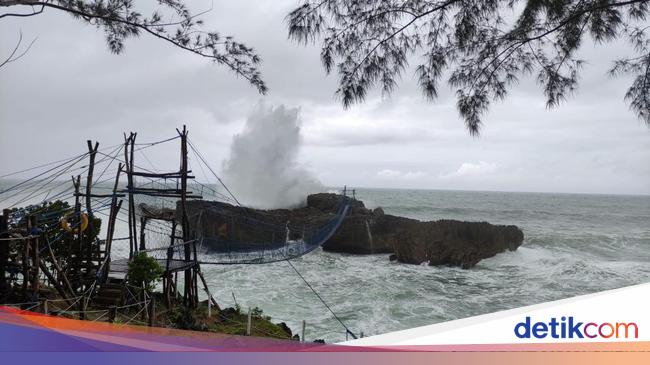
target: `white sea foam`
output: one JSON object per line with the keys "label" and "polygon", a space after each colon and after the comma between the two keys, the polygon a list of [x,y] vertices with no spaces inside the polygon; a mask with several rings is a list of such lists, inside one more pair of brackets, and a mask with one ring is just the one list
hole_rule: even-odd
{"label": "white sea foam", "polygon": [[[387,255],[358,256],[329,253],[318,250],[294,261],[294,264],[351,329],[369,335],[413,327],[644,282],[650,279],[650,229],[639,226],[633,216],[650,214],[650,198],[621,198],[612,203],[610,219],[605,225],[599,209],[582,208],[566,195],[545,200],[541,194],[513,194],[499,193],[498,199],[488,193],[423,191],[377,190],[359,189],[356,195],[361,199],[374,201],[389,214],[404,214],[410,207],[419,207],[414,217],[421,219],[459,219],[515,224],[522,228],[526,236],[524,245],[514,252],[506,252],[482,261],[470,270],[448,267],[436,267],[402,264],[389,261]],[[237,300],[245,306],[259,306],[275,319],[286,321],[291,328],[298,329],[303,318],[307,321],[307,339],[323,338],[332,341],[345,339],[345,331],[285,262],[270,265],[229,267],[208,267],[203,269],[224,305],[231,305],[231,292],[235,293]],[[598,207],[599,196],[582,197],[578,200],[592,199]],[[555,212],[555,214],[537,214],[534,210]]]}

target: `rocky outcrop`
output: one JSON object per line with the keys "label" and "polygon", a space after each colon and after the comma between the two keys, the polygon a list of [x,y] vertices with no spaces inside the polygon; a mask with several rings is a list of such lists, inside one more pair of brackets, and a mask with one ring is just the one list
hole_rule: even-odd
{"label": "rocky outcrop", "polygon": [[[493,225],[486,222],[468,222],[452,220],[444,220],[424,222],[413,219],[385,214],[381,208],[370,210],[365,208],[361,201],[358,206],[352,209],[335,235],[323,245],[323,249],[328,251],[358,254],[393,253],[392,258],[400,262],[412,264],[449,265],[467,268],[472,267],[481,260],[508,250],[515,250],[522,244],[524,236],[522,231],[516,226]],[[326,205],[317,201],[332,199],[324,194],[316,194],[311,200],[314,206]]]}
{"label": "rocky outcrop", "polygon": [[[508,250],[516,250],[523,242],[523,232],[515,226],[493,225],[486,222],[467,222],[451,220],[444,220],[424,222],[413,219],[385,214],[381,208],[371,210],[366,208],[360,200],[353,201],[346,217],[338,230],[322,247],[326,251],[356,254],[374,254],[381,253],[392,254],[391,259],[410,264],[449,265],[470,268],[481,260]],[[340,203],[340,197],[334,194],[314,194],[309,196],[305,207],[291,210],[286,209],[262,211],[247,208],[247,214],[281,226],[283,222],[291,221],[294,225],[303,222],[325,222],[338,210]],[[188,202],[189,217],[197,216],[200,210],[202,219],[207,218],[210,224],[197,225],[195,220],[190,219],[190,224],[193,230],[209,230],[204,235],[217,234],[220,227],[225,221],[219,212],[234,212],[243,208],[235,207],[222,202]],[[238,232],[239,236],[250,237],[251,241],[255,241],[255,232]],[[219,209],[204,209],[216,205]],[[237,230],[236,224],[233,224],[232,230]]]}
{"label": "rocky outcrop", "polygon": [[515,250],[523,243],[523,232],[515,226],[493,225],[486,222],[466,222],[451,220],[440,220],[431,222],[416,222],[407,227],[400,228],[394,239],[394,253],[397,260],[405,263],[418,264],[426,262],[430,265],[450,265],[468,268],[473,266],[483,259],[491,257],[507,250]]}

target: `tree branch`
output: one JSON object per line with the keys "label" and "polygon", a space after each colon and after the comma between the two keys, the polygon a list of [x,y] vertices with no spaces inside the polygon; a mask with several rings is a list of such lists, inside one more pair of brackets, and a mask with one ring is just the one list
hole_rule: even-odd
{"label": "tree branch", "polygon": [[417,20],[428,15],[443,9],[461,0],[448,0],[448,1],[423,13],[419,14],[412,19],[406,24],[393,33],[376,44],[366,55],[355,67],[351,73],[351,74],[355,74],[361,66],[370,56],[373,53],[381,46],[413,24]]}
{"label": "tree branch", "polygon": [[[0,19],[6,17],[28,17],[40,14],[42,13],[45,7],[41,6],[40,10],[36,11],[33,10],[32,13],[8,13],[2,14],[0,15]],[[6,5],[1,5],[4,6],[8,6]]]}
{"label": "tree branch", "polygon": [[22,42],[23,36],[22,31],[19,32],[19,37],[18,41],[16,45],[8,57],[1,63],[0,64],[0,68],[1,68],[7,64],[15,61],[23,57],[31,48],[37,39],[38,38],[34,38],[30,43],[20,54],[16,55],[19,49]]}
{"label": "tree branch", "polygon": [[[190,47],[171,37],[156,31],[154,28],[166,26],[167,24],[160,25],[158,24],[145,24],[114,16],[92,13],[45,1],[16,0],[0,1],[0,6],[26,5],[29,6],[41,6],[39,13],[45,8],[51,8],[72,14],[81,17],[87,21],[100,20],[109,23],[118,23],[141,30],[184,50],[195,54],[205,58],[209,58],[228,67],[237,74],[250,82],[257,87],[258,91],[263,94],[266,92],[266,86],[257,79],[255,75],[251,76],[246,73],[242,68],[235,63],[231,62],[225,55],[216,53],[216,51],[211,54],[202,52],[202,47]],[[170,26],[176,23],[169,23]],[[185,23],[181,20],[180,24]]]}

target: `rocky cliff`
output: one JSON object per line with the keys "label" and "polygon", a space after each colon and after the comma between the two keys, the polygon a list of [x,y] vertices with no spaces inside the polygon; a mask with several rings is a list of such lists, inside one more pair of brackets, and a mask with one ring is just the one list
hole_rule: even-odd
{"label": "rocky cliff", "polygon": [[[469,269],[481,260],[508,250],[515,250],[523,243],[524,234],[517,226],[493,225],[486,222],[468,222],[451,220],[423,221],[385,214],[381,208],[370,210],[360,200],[354,200],[340,228],[322,247],[326,251],[356,254],[373,254],[381,253],[392,254],[391,258],[407,264],[451,265]],[[287,221],[297,224],[308,221],[312,223],[320,221],[326,222],[336,211],[340,204],[340,195],[322,193],[310,195],[307,200],[307,206],[291,210],[274,210],[262,211],[247,209],[248,216],[252,215],[279,225]],[[207,236],[214,235],[227,221],[218,212],[234,212],[243,208],[235,207],[224,203],[196,201],[188,203],[189,218],[199,216],[212,223],[197,225],[190,222],[192,229]],[[228,229],[254,241],[255,232],[243,232],[233,223]],[[218,207],[219,209],[206,209],[206,207]]]}

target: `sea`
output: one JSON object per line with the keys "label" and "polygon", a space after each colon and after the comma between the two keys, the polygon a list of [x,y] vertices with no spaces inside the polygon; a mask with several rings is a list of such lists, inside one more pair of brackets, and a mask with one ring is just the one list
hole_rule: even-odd
{"label": "sea", "polygon": [[[539,193],[380,189],[356,188],[356,195],[368,208],[382,207],[385,213],[423,220],[453,219],[517,225],[525,233],[524,243],[515,251],[502,253],[481,261],[470,269],[441,266],[412,265],[389,261],[388,254],[356,255],[325,252],[319,249],[291,261],[259,265],[203,265],[202,270],[213,296],[221,307],[238,306],[244,311],[258,307],[275,322],[284,322],[296,333],[300,333],[304,321],[306,340],[342,341],[349,338],[342,323],[358,336],[368,336],[426,325],[642,283],[650,281],[650,196],[598,195]],[[128,247],[116,247],[116,255],[128,253]],[[125,233],[126,227],[117,226],[116,238]],[[126,241],[116,241],[115,246],[126,245]]]}
{"label": "sea", "polygon": [[[523,230],[525,237],[523,244],[514,252],[505,252],[481,261],[471,269],[440,266],[413,265],[391,262],[386,254],[368,255],[353,255],[325,252],[319,249],[291,262],[341,321],[355,334],[367,336],[432,324],[554,300],[642,283],[650,281],[650,196],[601,195],[386,189],[356,189],[357,197],[369,208],[382,207],[386,213],[423,220],[454,219],[468,221],[485,221],[496,224],[515,224]],[[305,321],[305,337],[308,341],[322,339],[331,342],[346,340],[346,332],[342,325],[285,261],[266,265],[210,266],[202,268],[211,289],[222,307],[238,304],[242,309],[259,307],[275,321],[284,321],[296,333]]]}

